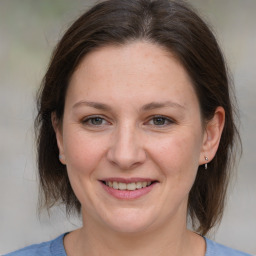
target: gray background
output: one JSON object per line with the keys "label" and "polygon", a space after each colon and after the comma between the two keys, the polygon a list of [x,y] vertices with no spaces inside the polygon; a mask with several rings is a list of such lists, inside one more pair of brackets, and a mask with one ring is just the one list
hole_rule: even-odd
{"label": "gray background", "polygon": [[[65,0],[22,0],[0,0],[0,162],[0,254],[37,242],[45,241],[53,238],[63,232],[77,228],[80,224],[79,220],[72,218],[66,220],[63,208],[53,208],[51,212],[51,219],[45,211],[38,218],[37,209],[37,182],[34,147],[33,122],[35,114],[35,97],[36,91],[46,69],[52,49],[65,30],[93,1]],[[190,2],[201,12],[203,17],[213,26],[219,41],[224,51],[234,79],[241,116],[241,130],[244,152],[233,181],[228,198],[228,202],[223,221],[218,229],[211,233],[212,237],[217,241],[238,249],[251,253],[256,255],[256,185],[255,187],[256,173],[255,169],[256,161],[255,149],[256,143],[255,129],[256,125],[256,84],[256,0],[191,0]]]}

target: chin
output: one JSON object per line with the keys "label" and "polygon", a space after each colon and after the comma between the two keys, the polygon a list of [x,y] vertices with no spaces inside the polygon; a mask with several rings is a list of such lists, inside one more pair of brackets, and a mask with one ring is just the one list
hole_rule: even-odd
{"label": "chin", "polygon": [[128,234],[136,234],[147,231],[149,229],[150,225],[146,223],[135,223],[121,222],[117,222],[119,223],[110,224],[109,227],[114,231],[119,233]]}
{"label": "chin", "polygon": [[148,230],[150,228],[157,218],[151,215],[151,214],[140,213],[139,214],[137,209],[129,210],[128,212],[126,208],[125,210],[119,210],[118,214],[111,214],[110,218],[104,220],[105,224],[107,224],[108,225],[110,229],[114,230],[115,232],[124,233],[130,233],[128,234],[135,233],[133,234],[138,233]]}

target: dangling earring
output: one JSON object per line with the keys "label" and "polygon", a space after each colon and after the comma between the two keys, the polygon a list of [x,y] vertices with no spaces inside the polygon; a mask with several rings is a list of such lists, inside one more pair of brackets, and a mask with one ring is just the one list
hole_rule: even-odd
{"label": "dangling earring", "polygon": [[[207,161],[205,164],[205,170],[207,170],[208,166],[207,165]],[[205,157],[205,160],[208,161],[208,157]]]}

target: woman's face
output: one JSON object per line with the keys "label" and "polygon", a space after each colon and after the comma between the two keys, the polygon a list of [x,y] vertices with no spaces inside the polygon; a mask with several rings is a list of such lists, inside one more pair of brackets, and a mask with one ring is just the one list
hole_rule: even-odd
{"label": "woman's face", "polygon": [[62,127],[57,130],[57,138],[62,162],[66,164],[71,185],[81,205],[84,219],[99,226],[122,232],[136,232],[149,230],[163,225],[167,225],[174,221],[185,222],[186,218],[188,195],[194,181],[197,172],[198,166],[204,162],[202,147],[205,136],[202,125],[198,100],[188,75],[181,64],[172,55],[156,45],[144,42],[134,42],[123,46],[107,46],[91,53],[85,57],[73,75],[67,92]]}

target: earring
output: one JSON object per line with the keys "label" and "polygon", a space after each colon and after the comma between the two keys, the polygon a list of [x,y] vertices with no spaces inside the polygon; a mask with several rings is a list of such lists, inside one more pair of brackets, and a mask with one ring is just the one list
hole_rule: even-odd
{"label": "earring", "polygon": [[[208,166],[207,165],[207,161],[205,164],[205,170],[207,170]],[[208,157],[205,157],[205,160],[208,161]]]}
{"label": "earring", "polygon": [[59,155],[59,160],[64,166],[65,164],[65,155]]}

